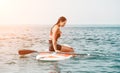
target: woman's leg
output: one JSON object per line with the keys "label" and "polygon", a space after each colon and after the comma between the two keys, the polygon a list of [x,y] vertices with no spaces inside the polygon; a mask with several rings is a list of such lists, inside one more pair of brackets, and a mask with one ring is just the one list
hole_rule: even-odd
{"label": "woman's leg", "polygon": [[[58,44],[57,46],[57,50],[61,51],[62,52],[74,52],[74,49],[73,48],[69,46],[61,45]],[[50,46],[49,47],[49,51],[54,51],[54,49],[52,45]]]}
{"label": "woman's leg", "polygon": [[61,44],[61,48],[60,51],[63,52],[74,52],[74,49],[71,47],[66,46],[62,45]]}

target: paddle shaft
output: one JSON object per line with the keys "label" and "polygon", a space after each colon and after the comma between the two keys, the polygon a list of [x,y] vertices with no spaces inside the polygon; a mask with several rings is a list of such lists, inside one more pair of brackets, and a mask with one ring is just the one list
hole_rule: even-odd
{"label": "paddle shaft", "polygon": [[34,53],[57,53],[64,54],[77,55],[90,55],[88,54],[77,54],[73,52],[39,52],[34,50],[30,50],[22,49],[24,50],[19,50],[18,53],[20,55],[24,55]]}

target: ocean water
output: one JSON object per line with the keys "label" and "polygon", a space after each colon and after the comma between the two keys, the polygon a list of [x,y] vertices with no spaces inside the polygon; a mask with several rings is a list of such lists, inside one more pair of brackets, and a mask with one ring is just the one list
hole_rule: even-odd
{"label": "ocean water", "polygon": [[37,26],[39,27],[31,26],[22,26],[20,27],[5,27],[1,29],[0,30],[0,73],[120,73],[120,28],[118,27],[69,27],[61,28],[62,32],[62,36],[59,40],[60,45],[61,44],[65,44],[69,45],[73,47],[76,53],[81,54],[91,54],[88,56],[84,56],[80,55],[78,56],[67,60],[55,62],[43,62],[35,60],[36,53],[27,55],[25,58],[20,58],[20,56],[18,54],[18,50],[21,49],[30,49],[40,51],[47,51],[48,49],[48,45],[49,33],[50,27],[43,27]]}

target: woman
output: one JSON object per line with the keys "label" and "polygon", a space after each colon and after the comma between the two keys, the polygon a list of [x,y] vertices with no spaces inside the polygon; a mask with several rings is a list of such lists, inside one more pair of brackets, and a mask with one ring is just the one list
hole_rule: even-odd
{"label": "woman", "polygon": [[50,33],[50,38],[49,42],[50,46],[49,47],[49,51],[62,52],[74,52],[73,48],[70,47],[57,44],[57,42],[61,35],[60,27],[64,27],[67,21],[67,19],[66,18],[62,16],[63,17],[60,17],[55,25],[51,28]]}

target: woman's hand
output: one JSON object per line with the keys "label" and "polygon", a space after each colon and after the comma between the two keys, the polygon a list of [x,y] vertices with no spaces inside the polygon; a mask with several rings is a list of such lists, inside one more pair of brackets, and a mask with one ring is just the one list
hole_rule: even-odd
{"label": "woman's hand", "polygon": [[55,52],[61,52],[59,50],[55,50]]}

